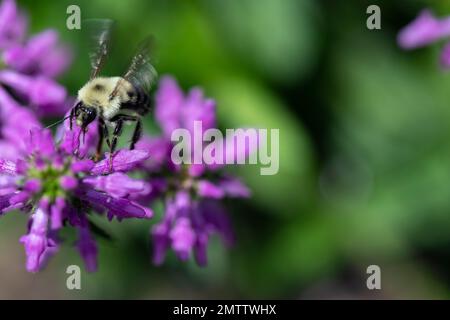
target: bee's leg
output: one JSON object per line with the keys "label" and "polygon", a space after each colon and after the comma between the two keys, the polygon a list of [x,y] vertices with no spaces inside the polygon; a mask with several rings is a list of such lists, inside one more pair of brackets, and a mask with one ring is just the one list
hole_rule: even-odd
{"label": "bee's leg", "polygon": [[87,129],[88,128],[83,126],[81,130],[82,134],[82,136],[83,146],[85,143],[85,138],[87,130]]}
{"label": "bee's leg", "polygon": [[118,138],[120,135],[122,131],[123,125],[123,120],[120,118],[119,118],[114,122],[116,122],[116,126],[114,130],[113,135],[110,146],[110,171],[112,171],[113,159],[113,154],[115,151],[117,143]]}
{"label": "bee's leg", "polygon": [[[126,121],[135,121],[136,125],[131,142],[130,149],[131,150],[133,150],[137,141],[140,139],[142,132],[142,124],[139,118],[135,116],[123,114],[118,114],[111,119],[112,122],[116,122],[117,123],[116,127],[115,132],[118,131],[116,135],[115,133],[113,137],[113,143],[115,147],[114,137],[117,141],[117,137],[120,135],[122,128],[123,122]],[[119,128],[119,123],[120,123],[120,127]]]}
{"label": "bee's leg", "polygon": [[142,133],[142,124],[139,117],[134,116],[125,114],[118,114],[111,119],[112,122],[116,122],[123,121],[121,122],[128,121],[132,121],[136,122],[136,126],[134,131],[133,136],[131,141],[130,150],[133,150],[136,143],[140,138]]}
{"label": "bee's leg", "polygon": [[108,126],[106,125],[107,124],[103,122],[104,126],[103,124],[103,135],[105,139],[106,143],[109,148],[111,147],[111,142],[110,140]]}
{"label": "bee's leg", "polygon": [[76,113],[76,111],[78,107],[74,106],[76,107],[74,107],[71,109],[69,118],[70,123],[69,125],[71,131],[73,127],[73,120]]}
{"label": "bee's leg", "polygon": [[119,118],[116,122],[116,126],[114,130],[112,140],[111,139],[110,152],[113,153],[114,153],[117,145],[118,137],[121,135],[123,126],[123,119]]}
{"label": "bee's leg", "polygon": [[133,150],[135,147],[135,145],[141,137],[142,133],[142,123],[140,119],[136,119],[136,124],[134,132],[132,138],[130,146],[130,150]]}
{"label": "bee's leg", "polygon": [[99,118],[98,125],[98,139],[99,139],[97,144],[96,153],[94,160],[96,162],[100,160],[103,142],[104,138],[105,128],[106,126],[104,122],[100,119]]}

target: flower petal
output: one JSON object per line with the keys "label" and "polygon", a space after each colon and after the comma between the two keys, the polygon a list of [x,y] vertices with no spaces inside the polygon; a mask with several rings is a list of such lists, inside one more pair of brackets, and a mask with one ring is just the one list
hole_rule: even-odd
{"label": "flower petal", "polygon": [[198,194],[203,197],[213,198],[216,199],[220,199],[224,197],[225,193],[220,187],[207,180],[200,180],[199,182],[198,180],[197,190]]}
{"label": "flower petal", "polygon": [[74,173],[89,172],[95,165],[95,163],[91,160],[89,160],[85,159],[87,160],[82,160],[73,162],[71,166],[71,171]]}
{"label": "flower petal", "polygon": [[243,164],[248,163],[247,159],[259,149],[264,138],[260,132],[255,128],[239,128],[234,130],[234,134],[226,136],[222,142],[223,150],[221,154],[221,158],[219,163],[207,164],[208,169],[215,170],[222,168],[227,164]]}
{"label": "flower petal", "polygon": [[17,147],[17,145],[9,141],[8,141],[2,140],[4,141],[0,141],[0,157],[1,159],[12,160],[16,160],[21,157],[21,152]]}
{"label": "flower petal", "polygon": [[173,131],[174,130],[181,127],[180,117],[182,104],[184,99],[183,94],[176,81],[174,78],[167,76],[162,78],[159,83],[159,88],[156,97],[155,117],[163,130],[165,136],[170,138]]}
{"label": "flower petal", "polygon": [[14,0],[3,0],[0,6],[0,49],[7,48],[13,44],[21,42],[25,35],[27,24],[26,20],[18,11],[16,4]]}
{"label": "flower petal", "polygon": [[48,158],[55,154],[55,147],[51,131],[48,129],[31,129],[31,135],[29,141],[28,150],[44,156]]}
{"label": "flower petal", "polygon": [[150,156],[149,152],[141,150],[128,150],[122,149],[115,153],[112,157],[112,166],[109,158],[109,154],[106,154],[106,159],[103,160],[97,163],[91,171],[91,174],[95,175],[99,175],[106,174],[113,172],[125,172],[129,171],[133,169]]}
{"label": "flower petal", "polygon": [[18,178],[13,176],[7,175],[0,175],[0,189],[15,187]]}
{"label": "flower petal", "polygon": [[125,197],[132,194],[137,195],[144,193],[144,194],[148,194],[151,190],[151,186],[150,184],[140,180],[130,178],[125,174],[117,172],[106,176],[96,176],[94,177],[90,176],[83,179],[83,183],[85,183],[97,190],[105,192],[117,198],[121,197]]}
{"label": "flower petal", "polygon": [[218,201],[214,200],[203,200],[199,202],[198,209],[204,221],[205,226],[209,229],[210,232],[216,232],[220,234],[222,238],[226,245],[231,246],[235,243],[235,237],[233,229],[229,218],[227,213]]}
{"label": "flower petal", "polygon": [[15,195],[11,197],[9,201],[10,205],[14,206],[17,205],[22,205],[26,204],[31,197],[32,196],[29,192],[25,191],[20,191],[15,194]]}
{"label": "flower petal", "polygon": [[111,220],[114,215],[119,219],[126,218],[151,218],[153,214],[152,210],[148,208],[145,208],[127,199],[121,198],[116,198],[112,197],[107,194],[93,190],[88,190],[84,193],[80,194],[81,198],[95,205],[100,205],[108,210],[108,215]]}
{"label": "flower petal", "polygon": [[196,235],[191,225],[190,219],[186,217],[182,217],[177,219],[174,226],[170,232],[171,246],[175,252],[179,259],[184,261],[188,259],[196,240]]}
{"label": "flower petal", "polygon": [[94,121],[87,126],[87,130],[85,134],[82,133],[82,129],[74,123],[73,124],[72,130],[70,130],[70,120],[64,122],[64,124],[60,129],[60,133],[62,137],[60,145],[60,149],[66,153],[71,155],[77,152],[78,158],[82,159],[88,154],[90,150],[95,148],[98,139],[97,122],[98,121]]}
{"label": "flower petal", "polygon": [[17,150],[24,154],[29,154],[28,144],[30,137],[30,130],[43,127],[34,113],[29,109],[24,108],[17,104],[0,85],[0,118],[2,122],[2,138],[7,141],[8,141],[16,146]]}
{"label": "flower petal", "polygon": [[433,16],[432,12],[429,10],[423,10],[414,21],[409,24],[400,31],[398,37],[398,42],[401,47],[405,49],[411,49],[424,46],[433,42],[443,37],[450,35],[450,19],[448,18],[440,20]]}
{"label": "flower petal", "polygon": [[57,197],[54,204],[51,207],[51,217],[50,215],[51,221],[50,219],[51,225],[51,229],[54,230],[60,229],[63,225],[63,221],[65,216],[64,214],[66,206],[66,202],[64,198],[62,197]]}
{"label": "flower petal", "polygon": [[59,245],[61,241],[58,236],[58,234],[54,231],[49,231],[47,235],[47,245],[44,250],[39,260],[39,270],[42,270],[47,264],[51,257],[55,255],[59,250]]}
{"label": "flower petal", "polygon": [[65,88],[53,80],[49,78],[41,76],[34,77],[25,75],[20,73],[8,70],[0,71],[0,82],[4,83],[15,90],[19,93],[27,98],[31,104],[38,106],[54,105],[58,105],[62,106],[64,104],[67,94]]}
{"label": "flower petal", "polygon": [[17,167],[15,162],[7,160],[1,159],[0,160],[0,174],[15,175],[17,174]]}
{"label": "flower petal", "polygon": [[77,243],[77,247],[80,254],[84,261],[87,272],[95,272],[97,269],[97,258],[98,252],[97,245],[94,239],[91,234],[89,229],[86,225],[78,228],[79,237]]}
{"label": "flower petal", "polygon": [[36,65],[39,65],[40,61],[46,57],[57,46],[58,38],[58,33],[54,30],[48,29],[31,37],[24,46],[20,45],[17,45],[8,49],[4,55],[4,62],[9,66],[21,72],[30,73],[36,72]]}
{"label": "flower petal", "polygon": [[194,122],[201,122],[202,134],[208,129],[216,127],[216,122],[215,101],[211,99],[205,99],[203,95],[203,91],[198,88],[192,88],[186,98],[185,103],[182,110],[182,127],[188,129],[194,137]]}
{"label": "flower petal", "polygon": [[208,232],[198,232],[197,235],[196,242],[194,248],[194,253],[195,259],[198,265],[201,266],[206,266],[207,264],[207,250],[209,237],[207,233]]}
{"label": "flower petal", "polygon": [[0,106],[1,104],[0,113],[1,118],[5,118],[12,114],[16,109],[20,107],[19,105],[10,95],[3,87],[0,87]]}
{"label": "flower petal", "polygon": [[237,197],[248,198],[251,196],[251,192],[249,188],[242,182],[239,179],[231,177],[226,177],[221,180],[218,184],[219,187],[224,191],[227,196],[233,197]]}
{"label": "flower petal", "polygon": [[141,165],[147,170],[153,172],[161,169],[166,163],[170,155],[171,146],[171,142],[165,138],[161,137],[155,137],[145,136],[137,142],[135,148],[138,150],[142,150],[150,153],[150,157]]}
{"label": "flower petal", "polygon": [[18,206],[12,205],[11,205],[10,201],[12,197],[13,197],[18,193],[13,191],[13,192],[7,194],[1,195],[0,196],[0,215],[4,213],[12,210],[16,208]]}
{"label": "flower petal", "polygon": [[59,46],[54,48],[44,57],[40,61],[40,69],[42,74],[49,77],[53,78],[59,75],[67,69],[70,65],[73,59],[72,51],[68,47],[64,46]]}
{"label": "flower petal", "polygon": [[35,272],[39,271],[40,267],[40,260],[43,253],[47,246],[47,233],[48,215],[45,207],[39,206],[35,213],[32,216],[31,228],[28,234],[21,237],[20,242],[24,244],[25,249],[27,257],[26,268],[29,272]]}
{"label": "flower petal", "polygon": [[37,179],[30,179],[26,181],[24,185],[24,190],[29,191],[27,192],[35,193],[41,190],[41,184],[42,186],[41,180]]}
{"label": "flower petal", "polygon": [[166,223],[161,223],[154,226],[151,233],[153,245],[153,263],[156,265],[161,265],[164,261],[165,256],[166,252],[170,244],[169,229]]}
{"label": "flower petal", "polygon": [[59,180],[61,187],[65,190],[70,191],[68,190],[73,190],[78,186],[78,182],[77,178],[74,177],[69,175],[64,175],[66,176],[62,176]]}

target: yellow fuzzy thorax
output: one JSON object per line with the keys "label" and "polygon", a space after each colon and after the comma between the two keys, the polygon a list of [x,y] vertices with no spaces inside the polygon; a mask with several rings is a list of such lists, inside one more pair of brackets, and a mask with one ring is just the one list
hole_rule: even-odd
{"label": "yellow fuzzy thorax", "polygon": [[[110,119],[119,111],[121,103],[125,102],[128,97],[126,93],[130,89],[131,85],[126,81],[120,77],[99,77],[91,80],[82,87],[78,92],[78,99],[81,101],[87,106],[93,107],[103,114],[105,119]],[[116,87],[118,82],[121,78],[122,80],[116,95],[113,99],[110,99],[111,94]]]}

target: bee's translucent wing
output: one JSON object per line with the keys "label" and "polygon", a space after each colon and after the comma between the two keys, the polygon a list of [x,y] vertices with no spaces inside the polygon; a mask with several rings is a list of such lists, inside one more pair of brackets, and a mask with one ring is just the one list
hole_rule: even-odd
{"label": "bee's translucent wing", "polygon": [[114,24],[114,20],[104,19],[90,19],[85,21],[88,30],[89,36],[89,56],[91,64],[91,72],[90,79],[97,77],[104,63],[106,57],[109,51],[110,41],[112,31]]}
{"label": "bee's translucent wing", "polygon": [[[145,92],[148,92],[154,83],[157,76],[157,72],[151,63],[150,54],[151,50],[153,46],[153,38],[149,36],[145,40],[141,42],[136,53],[133,58],[129,67],[123,78],[131,83],[136,87],[141,89]],[[113,96],[117,93],[120,86],[122,82],[119,81],[111,96]]]}
{"label": "bee's translucent wing", "polygon": [[141,88],[146,92],[150,90],[150,88],[154,83],[157,76],[157,72],[151,63],[150,57],[150,53],[154,43],[153,38],[149,36],[140,44],[136,53],[132,60],[129,68],[123,78],[127,80],[136,86]]}

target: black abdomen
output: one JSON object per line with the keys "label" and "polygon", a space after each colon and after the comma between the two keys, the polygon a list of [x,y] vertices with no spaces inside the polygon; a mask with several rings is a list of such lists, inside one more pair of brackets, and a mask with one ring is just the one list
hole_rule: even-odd
{"label": "black abdomen", "polygon": [[121,109],[125,109],[132,110],[136,112],[141,115],[144,115],[148,113],[150,109],[150,98],[149,94],[140,88],[135,86],[135,90],[127,92],[129,99],[129,101],[121,105]]}

